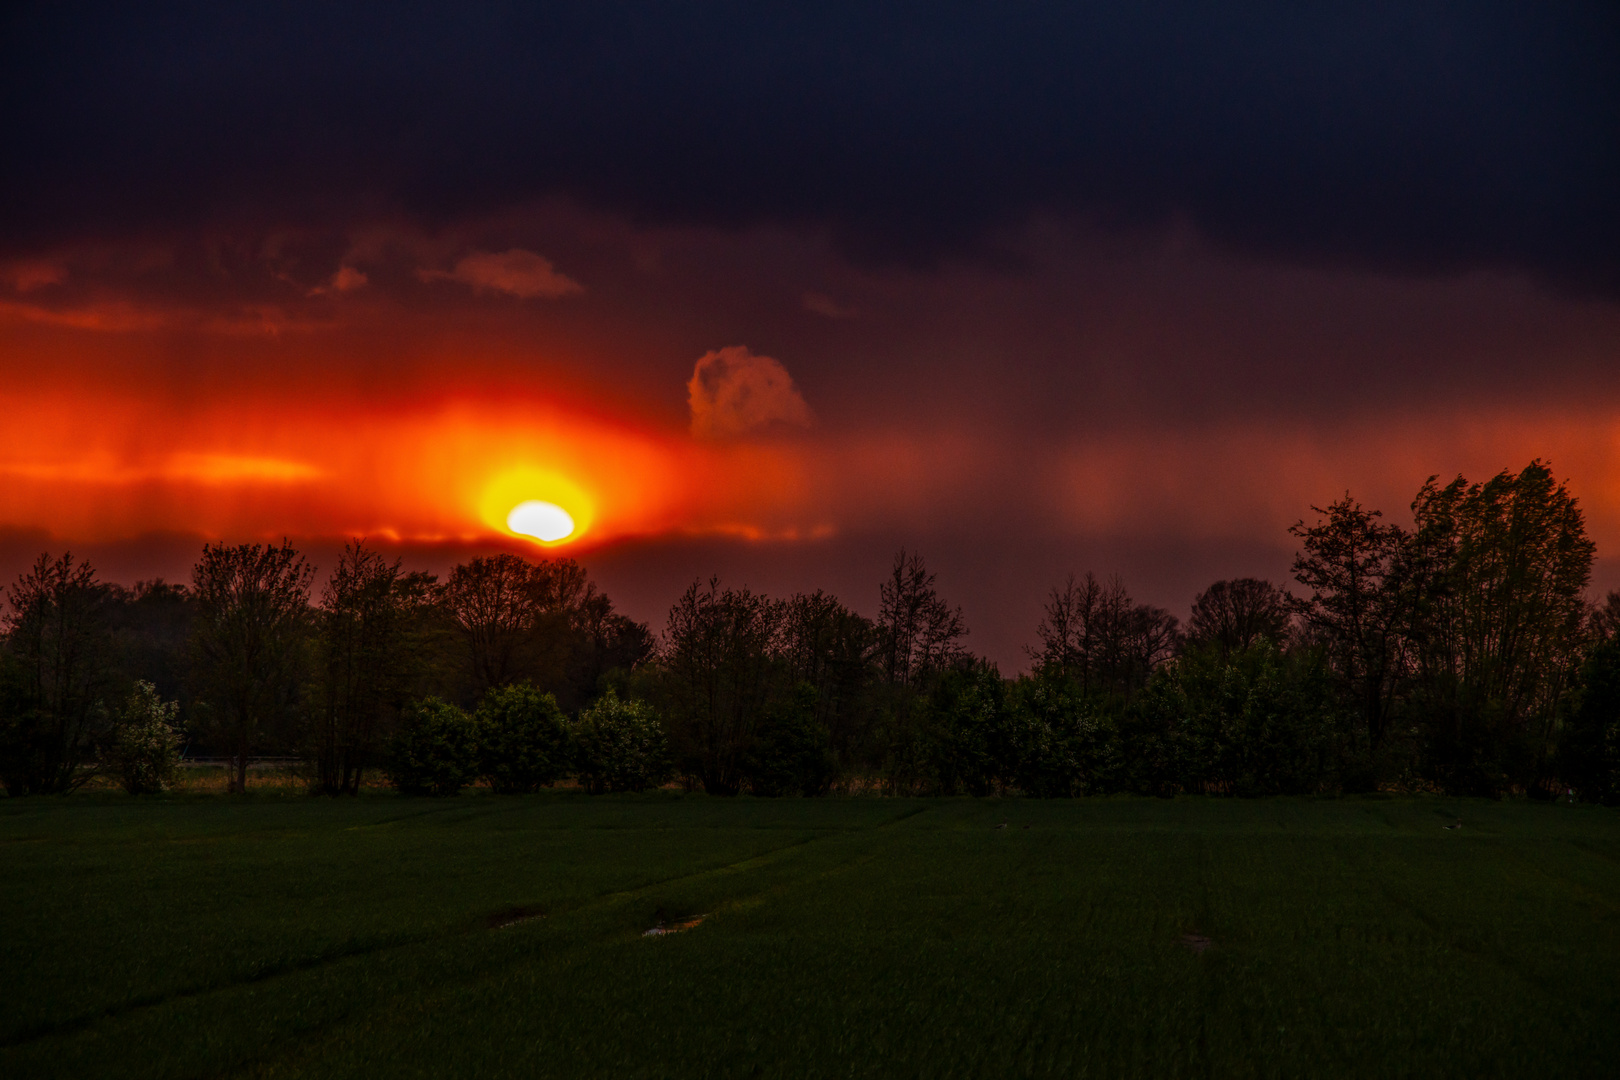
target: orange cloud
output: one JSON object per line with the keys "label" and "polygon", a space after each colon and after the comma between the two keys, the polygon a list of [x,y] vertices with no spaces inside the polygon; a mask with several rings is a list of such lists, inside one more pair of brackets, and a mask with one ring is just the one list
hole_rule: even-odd
{"label": "orange cloud", "polygon": [[582,293],[585,289],[580,283],[556,270],[551,261],[533,252],[520,249],[512,249],[502,253],[476,252],[461,259],[451,271],[419,270],[418,276],[421,281],[454,280],[480,290],[502,292],[521,298],[535,298],[556,299]]}
{"label": "orange cloud", "polygon": [[739,436],[777,424],[806,427],[812,423],[812,414],[782,363],[771,357],[752,354],[746,347],[734,346],[708,352],[696,362],[688,387],[692,434],[702,438],[723,438]]}

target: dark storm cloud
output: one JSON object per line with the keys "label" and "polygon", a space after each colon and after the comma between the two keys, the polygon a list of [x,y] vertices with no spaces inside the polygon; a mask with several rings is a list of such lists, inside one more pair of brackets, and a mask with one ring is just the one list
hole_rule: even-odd
{"label": "dark storm cloud", "polygon": [[987,238],[1035,213],[1079,214],[1128,229],[1181,221],[1240,251],[1385,269],[1515,268],[1573,287],[1620,291],[1620,14],[1610,4],[1122,4],[873,5],[820,3],[794,11],[768,4],[306,5],[40,5],[10,9],[0,49],[0,131],[8,163],[0,179],[0,237],[14,254],[96,234],[201,228],[220,221],[313,224],[404,213],[429,226],[559,194],[642,221],[734,226],[769,223],[827,229],[855,256],[913,263],[986,250]]}

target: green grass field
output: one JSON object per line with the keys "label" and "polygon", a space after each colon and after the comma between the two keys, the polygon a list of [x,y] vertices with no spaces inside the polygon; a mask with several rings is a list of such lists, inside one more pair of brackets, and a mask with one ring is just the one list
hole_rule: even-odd
{"label": "green grass field", "polygon": [[[793,1076],[1620,1076],[1620,814],[1605,809],[1428,799],[1225,801],[718,800],[668,794],[593,799],[562,793],[532,798],[465,797],[454,800],[76,796],[0,803],[0,1076],[712,1077]],[[698,916],[700,926],[660,937],[644,931]]]}

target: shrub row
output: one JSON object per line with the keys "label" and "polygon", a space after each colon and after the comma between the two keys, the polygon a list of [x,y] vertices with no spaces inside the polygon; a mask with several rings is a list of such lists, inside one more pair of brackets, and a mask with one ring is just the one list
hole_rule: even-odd
{"label": "shrub row", "polygon": [[406,709],[387,752],[387,770],[394,786],[405,795],[450,796],[482,777],[496,793],[530,793],[572,775],[591,793],[638,791],[661,784],[672,774],[664,731],[646,704],[621,699],[611,689],[571,722],[551,695],[522,682],[490,690],[473,714],[437,698],[424,699]]}

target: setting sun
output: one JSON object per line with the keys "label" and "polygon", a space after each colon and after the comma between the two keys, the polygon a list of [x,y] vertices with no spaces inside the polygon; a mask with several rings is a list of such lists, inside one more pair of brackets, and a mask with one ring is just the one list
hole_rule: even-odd
{"label": "setting sun", "polygon": [[513,508],[507,517],[507,527],[514,533],[533,537],[544,542],[555,542],[565,539],[574,533],[575,527],[574,519],[567,511],[553,503],[535,500],[524,502]]}
{"label": "setting sun", "polygon": [[489,526],[549,544],[582,537],[593,523],[595,502],[579,484],[550,470],[527,467],[519,467],[500,474],[486,487],[481,500],[481,516]]}

